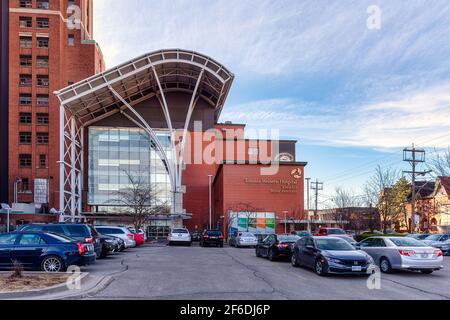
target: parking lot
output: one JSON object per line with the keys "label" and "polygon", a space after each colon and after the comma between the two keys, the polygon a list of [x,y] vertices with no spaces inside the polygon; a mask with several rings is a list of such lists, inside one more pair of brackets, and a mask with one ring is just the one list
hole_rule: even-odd
{"label": "parking lot", "polygon": [[430,275],[406,272],[399,272],[381,275],[381,288],[377,290],[370,290],[367,285],[367,278],[358,276],[337,276],[319,277],[309,269],[293,268],[289,262],[272,262],[256,257],[253,249],[238,249],[225,246],[224,248],[201,248],[197,244],[192,247],[169,247],[162,244],[154,244],[128,250],[100,261],[95,265],[84,268],[85,271],[100,275],[105,274],[112,275],[115,279],[107,288],[91,297],[91,299],[239,299],[386,299],[412,299],[450,299],[450,258],[445,256],[445,269]]}

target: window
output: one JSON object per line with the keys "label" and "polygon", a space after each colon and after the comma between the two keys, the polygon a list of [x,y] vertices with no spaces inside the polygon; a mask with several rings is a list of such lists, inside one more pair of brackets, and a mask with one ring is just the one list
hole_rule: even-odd
{"label": "window", "polygon": [[19,143],[22,144],[31,144],[32,142],[32,136],[31,132],[20,132],[19,135]]}
{"label": "window", "polygon": [[40,28],[48,29],[49,27],[49,19],[47,18],[37,18],[36,23],[37,27]]}
{"label": "window", "polygon": [[49,60],[48,56],[38,56],[36,62],[36,66],[39,68],[48,68],[49,64]]}
{"label": "window", "polygon": [[32,8],[32,1],[30,0],[21,0],[19,3],[19,7],[22,8]]}
{"label": "window", "polygon": [[22,86],[27,86],[27,87],[32,85],[32,79],[31,75],[27,74],[20,74],[19,79],[19,85]]}
{"label": "window", "polygon": [[20,58],[20,66],[23,67],[31,67],[32,65],[32,56],[25,55],[21,55]]}
{"label": "window", "polygon": [[45,113],[41,113],[37,114],[37,121],[38,125],[48,125],[49,123],[49,114]]}
{"label": "window", "polygon": [[31,94],[20,94],[19,99],[19,104],[22,105],[31,105],[32,103],[32,98]]}
{"label": "window", "polygon": [[[22,178],[21,187],[21,192],[26,192],[30,191],[30,187],[29,180],[28,178]],[[31,163],[30,166],[31,168]]]}
{"label": "window", "polygon": [[[20,154],[19,157],[19,166],[22,168],[31,168],[32,164],[32,156],[29,154]],[[26,179],[22,179],[22,184],[23,182]]]}
{"label": "window", "polygon": [[31,28],[32,26],[32,18],[30,17],[19,17],[19,26],[22,28]]}
{"label": "window", "polygon": [[49,134],[47,133],[37,133],[36,138],[37,144],[44,145],[48,144],[49,142]]}
{"label": "window", "polygon": [[22,124],[31,124],[32,122],[32,114],[30,113],[20,113],[19,116],[19,123]]}
{"label": "window", "polygon": [[15,244],[16,238],[17,238],[17,234],[2,234],[4,235],[0,235],[0,244],[3,245],[10,245]]}
{"label": "window", "polygon": [[49,8],[49,1],[47,0],[37,0],[37,8],[39,9],[43,9],[48,10]]}
{"label": "window", "polygon": [[46,168],[47,166],[47,156],[45,154],[41,154],[40,156],[39,154],[39,168]]}
{"label": "window", "polygon": [[31,48],[32,46],[32,37],[21,36],[20,39],[20,48]]}
{"label": "window", "polygon": [[65,234],[64,230],[62,226],[58,226],[54,225],[56,226],[45,226],[43,229],[44,232],[49,232],[53,233],[60,234],[64,235]]}
{"label": "window", "polygon": [[21,245],[30,246],[42,245],[46,243],[45,242],[41,237],[40,235],[34,234],[23,234],[19,241],[20,246]]}
{"label": "window", "polygon": [[37,78],[37,85],[41,87],[48,87],[49,85],[49,80],[48,76],[44,75],[38,75]]}
{"label": "window", "polygon": [[49,96],[47,95],[39,94],[38,96],[37,94],[36,102],[37,106],[48,106],[49,104]]}
{"label": "window", "polygon": [[42,37],[38,37],[37,40],[37,47],[40,48],[48,48],[49,46],[49,39],[47,38]]}
{"label": "window", "polygon": [[75,44],[75,36],[73,35],[68,35],[68,45],[70,46],[74,46]]}

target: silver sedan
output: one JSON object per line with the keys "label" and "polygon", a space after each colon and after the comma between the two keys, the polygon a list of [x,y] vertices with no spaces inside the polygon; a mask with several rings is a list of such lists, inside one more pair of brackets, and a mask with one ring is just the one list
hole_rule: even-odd
{"label": "silver sedan", "polygon": [[357,247],[366,252],[372,257],[383,273],[391,273],[393,269],[402,270],[419,271],[425,274],[430,274],[434,271],[439,270],[443,268],[443,255],[441,250],[433,248],[418,240],[412,238],[394,237],[372,237],[360,242]]}
{"label": "silver sedan", "polygon": [[247,232],[240,232],[237,236],[235,240],[235,246],[236,248],[245,247],[256,247],[258,243],[258,241],[255,235],[251,233]]}

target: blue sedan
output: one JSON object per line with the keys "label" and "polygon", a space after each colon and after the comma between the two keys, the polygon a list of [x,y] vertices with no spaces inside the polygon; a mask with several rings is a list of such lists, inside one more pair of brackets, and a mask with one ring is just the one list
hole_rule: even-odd
{"label": "blue sedan", "polygon": [[0,235],[0,269],[10,269],[15,261],[19,262],[27,270],[41,270],[45,272],[61,272],[66,270],[70,266],[82,266],[95,263],[96,258],[93,246],[90,244],[84,244],[70,238],[52,233],[30,232],[15,232]]}
{"label": "blue sedan", "polygon": [[339,237],[304,237],[297,241],[293,249],[291,259],[292,265],[296,267],[301,266],[312,268],[318,275],[323,276],[330,273],[341,274],[372,274],[375,269],[374,261],[367,253],[358,250],[347,241]]}

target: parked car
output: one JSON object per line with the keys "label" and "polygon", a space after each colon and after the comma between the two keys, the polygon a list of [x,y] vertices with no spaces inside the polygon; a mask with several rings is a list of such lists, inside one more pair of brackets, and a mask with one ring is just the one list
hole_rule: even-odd
{"label": "parked car", "polygon": [[339,228],[320,228],[315,234],[314,236],[324,236],[343,237],[348,237],[352,238],[354,237],[348,234],[343,230]]}
{"label": "parked car", "polygon": [[26,270],[41,270],[45,272],[63,272],[71,265],[82,266],[95,263],[96,257],[93,245],[84,243],[67,237],[62,235],[58,235],[53,233],[25,231],[23,232],[16,232],[0,235],[0,269],[11,268],[14,260],[21,263]]}
{"label": "parked car", "polygon": [[296,235],[300,237],[312,236],[312,234],[308,231],[294,231],[293,230],[292,235]]}
{"label": "parked car", "polygon": [[450,240],[448,240],[444,242],[440,242],[440,243],[435,245],[435,249],[436,248],[440,249],[443,253],[445,255],[450,255]]}
{"label": "parked car", "polygon": [[102,254],[102,244],[100,240],[100,236],[96,229],[90,225],[86,224],[67,224],[62,223],[58,224],[32,224],[24,225],[19,231],[36,232],[48,232],[66,236],[80,242],[85,243],[89,243],[93,245],[96,256],[100,258]]}
{"label": "parked car", "polygon": [[430,234],[409,234],[405,237],[413,238],[417,240],[424,240],[430,236]]}
{"label": "parked car", "polygon": [[255,248],[258,243],[258,238],[253,234],[249,232],[237,232],[233,238],[232,237],[233,240],[231,244],[229,241],[229,245],[237,248],[246,247],[251,247]]}
{"label": "parked car", "polygon": [[352,245],[356,248],[358,244],[358,242],[352,238],[348,237],[341,237],[342,239],[346,241]]}
{"label": "parked car", "polygon": [[200,240],[201,234],[198,232],[191,232],[191,238],[192,242],[199,242]]}
{"label": "parked car", "polygon": [[258,243],[255,250],[256,257],[262,257],[267,258],[271,261],[274,261],[280,258],[290,258],[292,251],[293,245],[301,238],[294,235],[269,235],[263,240]]}
{"label": "parked car", "polygon": [[172,230],[168,237],[169,245],[170,246],[174,245],[175,244],[182,244],[190,246],[192,245],[192,241],[190,233],[187,228],[177,228]]}
{"label": "parked car", "polygon": [[119,226],[95,226],[95,229],[100,233],[105,235],[118,237],[124,241],[125,247],[125,248],[129,248],[136,247],[136,243],[134,239],[134,235],[132,234],[130,230],[125,227]]}
{"label": "parked car", "polygon": [[140,246],[144,244],[145,244],[145,239],[144,232],[141,230],[136,231],[136,229],[134,228],[128,228],[128,230],[132,233],[133,237],[133,240],[135,240],[136,246]]}
{"label": "parked car", "polygon": [[440,244],[447,241],[448,240],[450,240],[450,234],[435,234],[431,235],[424,240],[423,241],[428,245],[432,247],[435,247]]}
{"label": "parked car", "polygon": [[102,247],[102,252],[101,250],[100,258],[106,258],[108,254],[116,252],[119,252],[120,245],[118,239],[118,238],[110,236],[100,234],[99,236]]}
{"label": "parked car", "polygon": [[222,248],[224,243],[224,238],[223,233],[219,230],[205,230],[202,234],[200,241],[200,246],[205,247],[213,245]]}
{"label": "parked car", "polygon": [[355,248],[348,242],[341,237],[330,237],[317,236],[313,237],[306,237],[302,238],[294,245],[291,262],[294,267],[304,266],[312,269],[320,276],[324,276],[330,273],[341,274],[371,274],[375,268],[374,261],[368,254]]}
{"label": "parked car", "polygon": [[423,242],[412,238],[404,237],[372,237],[362,241],[357,245],[360,249],[371,255],[375,262],[380,268],[383,273],[390,273],[395,269],[419,271],[425,274],[430,274],[434,271],[439,270],[443,268],[443,254],[441,250],[429,246]]}

